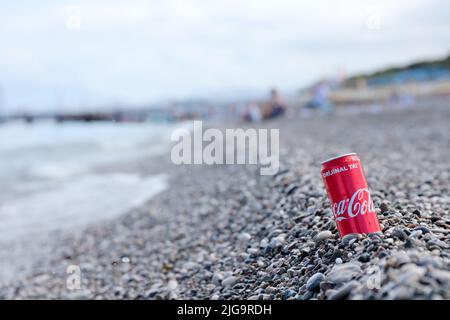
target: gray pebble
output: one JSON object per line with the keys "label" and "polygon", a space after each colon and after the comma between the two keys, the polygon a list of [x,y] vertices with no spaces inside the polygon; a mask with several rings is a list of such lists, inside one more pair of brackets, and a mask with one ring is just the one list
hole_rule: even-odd
{"label": "gray pebble", "polygon": [[227,287],[233,286],[238,280],[238,277],[234,276],[229,276],[231,277],[228,277],[222,280],[222,286]]}
{"label": "gray pebble", "polygon": [[322,231],[317,234],[314,238],[315,241],[318,242],[323,241],[327,239],[332,238],[333,236],[332,232],[327,230],[328,231]]}
{"label": "gray pebble", "polygon": [[363,263],[371,261],[370,260],[370,255],[368,253],[364,253],[357,259],[362,262],[363,262]]}
{"label": "gray pebble", "polygon": [[223,277],[223,275],[219,273],[214,273],[213,277],[212,278],[212,282],[217,286],[218,286],[222,283]]}
{"label": "gray pebble", "polygon": [[390,209],[388,204],[384,202],[382,203],[381,203],[380,207],[381,213],[383,213],[389,210]]}
{"label": "gray pebble", "polygon": [[422,231],[423,235],[424,234],[430,233],[429,227],[428,229],[426,226],[419,225],[421,226],[417,226],[414,230],[418,230]]}
{"label": "gray pebble", "polygon": [[358,234],[357,234],[351,233],[353,234],[348,234],[343,237],[342,236],[341,243],[345,245],[351,244],[349,243],[353,240],[359,239],[360,235]]}
{"label": "gray pebble", "polygon": [[351,291],[358,286],[358,282],[354,281],[352,281],[344,285],[338,289],[332,294],[329,297],[330,300],[341,300],[347,298]]}
{"label": "gray pebble", "polygon": [[326,275],[326,280],[338,284],[347,282],[353,279],[361,274],[362,272],[360,265],[355,262],[347,262],[349,263],[338,264],[334,265],[330,272]]}
{"label": "gray pebble", "polygon": [[401,240],[405,240],[407,238],[407,234],[402,230],[398,228],[397,228],[392,232],[392,236],[397,238]]}
{"label": "gray pebble", "polygon": [[323,273],[317,273],[315,274],[309,278],[306,284],[306,289],[312,291],[316,291],[319,287],[321,282],[324,280],[325,276]]}

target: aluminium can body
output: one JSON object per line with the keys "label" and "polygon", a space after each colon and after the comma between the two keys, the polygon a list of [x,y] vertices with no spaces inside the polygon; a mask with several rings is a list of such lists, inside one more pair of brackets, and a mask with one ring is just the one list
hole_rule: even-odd
{"label": "aluminium can body", "polygon": [[370,233],[381,232],[379,223],[360,159],[355,153],[347,154],[327,160],[322,163],[322,176],[335,218],[337,228],[341,237],[351,233],[362,233],[366,234]]}

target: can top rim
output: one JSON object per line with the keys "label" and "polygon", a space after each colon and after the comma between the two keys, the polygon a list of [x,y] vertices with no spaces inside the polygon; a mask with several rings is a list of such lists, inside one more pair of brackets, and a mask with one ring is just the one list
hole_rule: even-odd
{"label": "can top rim", "polygon": [[348,153],[333,157],[330,158],[320,163],[323,164],[333,160],[347,156],[354,155],[356,155],[356,153],[352,152],[354,153]]}

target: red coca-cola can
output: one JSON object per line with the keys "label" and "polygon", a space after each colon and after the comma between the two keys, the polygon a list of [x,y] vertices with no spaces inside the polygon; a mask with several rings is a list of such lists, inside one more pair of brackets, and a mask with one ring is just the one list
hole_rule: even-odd
{"label": "red coca-cola can", "polygon": [[351,233],[367,234],[381,231],[379,223],[368,187],[361,162],[356,153],[348,153],[322,162],[322,175],[323,179],[335,218],[338,230],[341,237]]}

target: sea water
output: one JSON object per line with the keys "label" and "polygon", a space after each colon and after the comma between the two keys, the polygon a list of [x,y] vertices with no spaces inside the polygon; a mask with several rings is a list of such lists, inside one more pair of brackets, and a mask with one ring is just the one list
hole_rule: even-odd
{"label": "sea water", "polygon": [[[5,257],[1,253],[2,249],[11,245],[27,248],[26,243],[53,233],[79,228],[113,218],[141,204],[167,188],[167,177],[162,173],[154,175],[143,174],[133,163],[151,166],[151,158],[165,153],[170,145],[170,135],[175,126],[167,124],[139,123],[132,124],[102,123],[70,123],[38,122],[33,124],[11,123],[0,125],[0,258]],[[25,249],[22,254],[28,254]]]}

